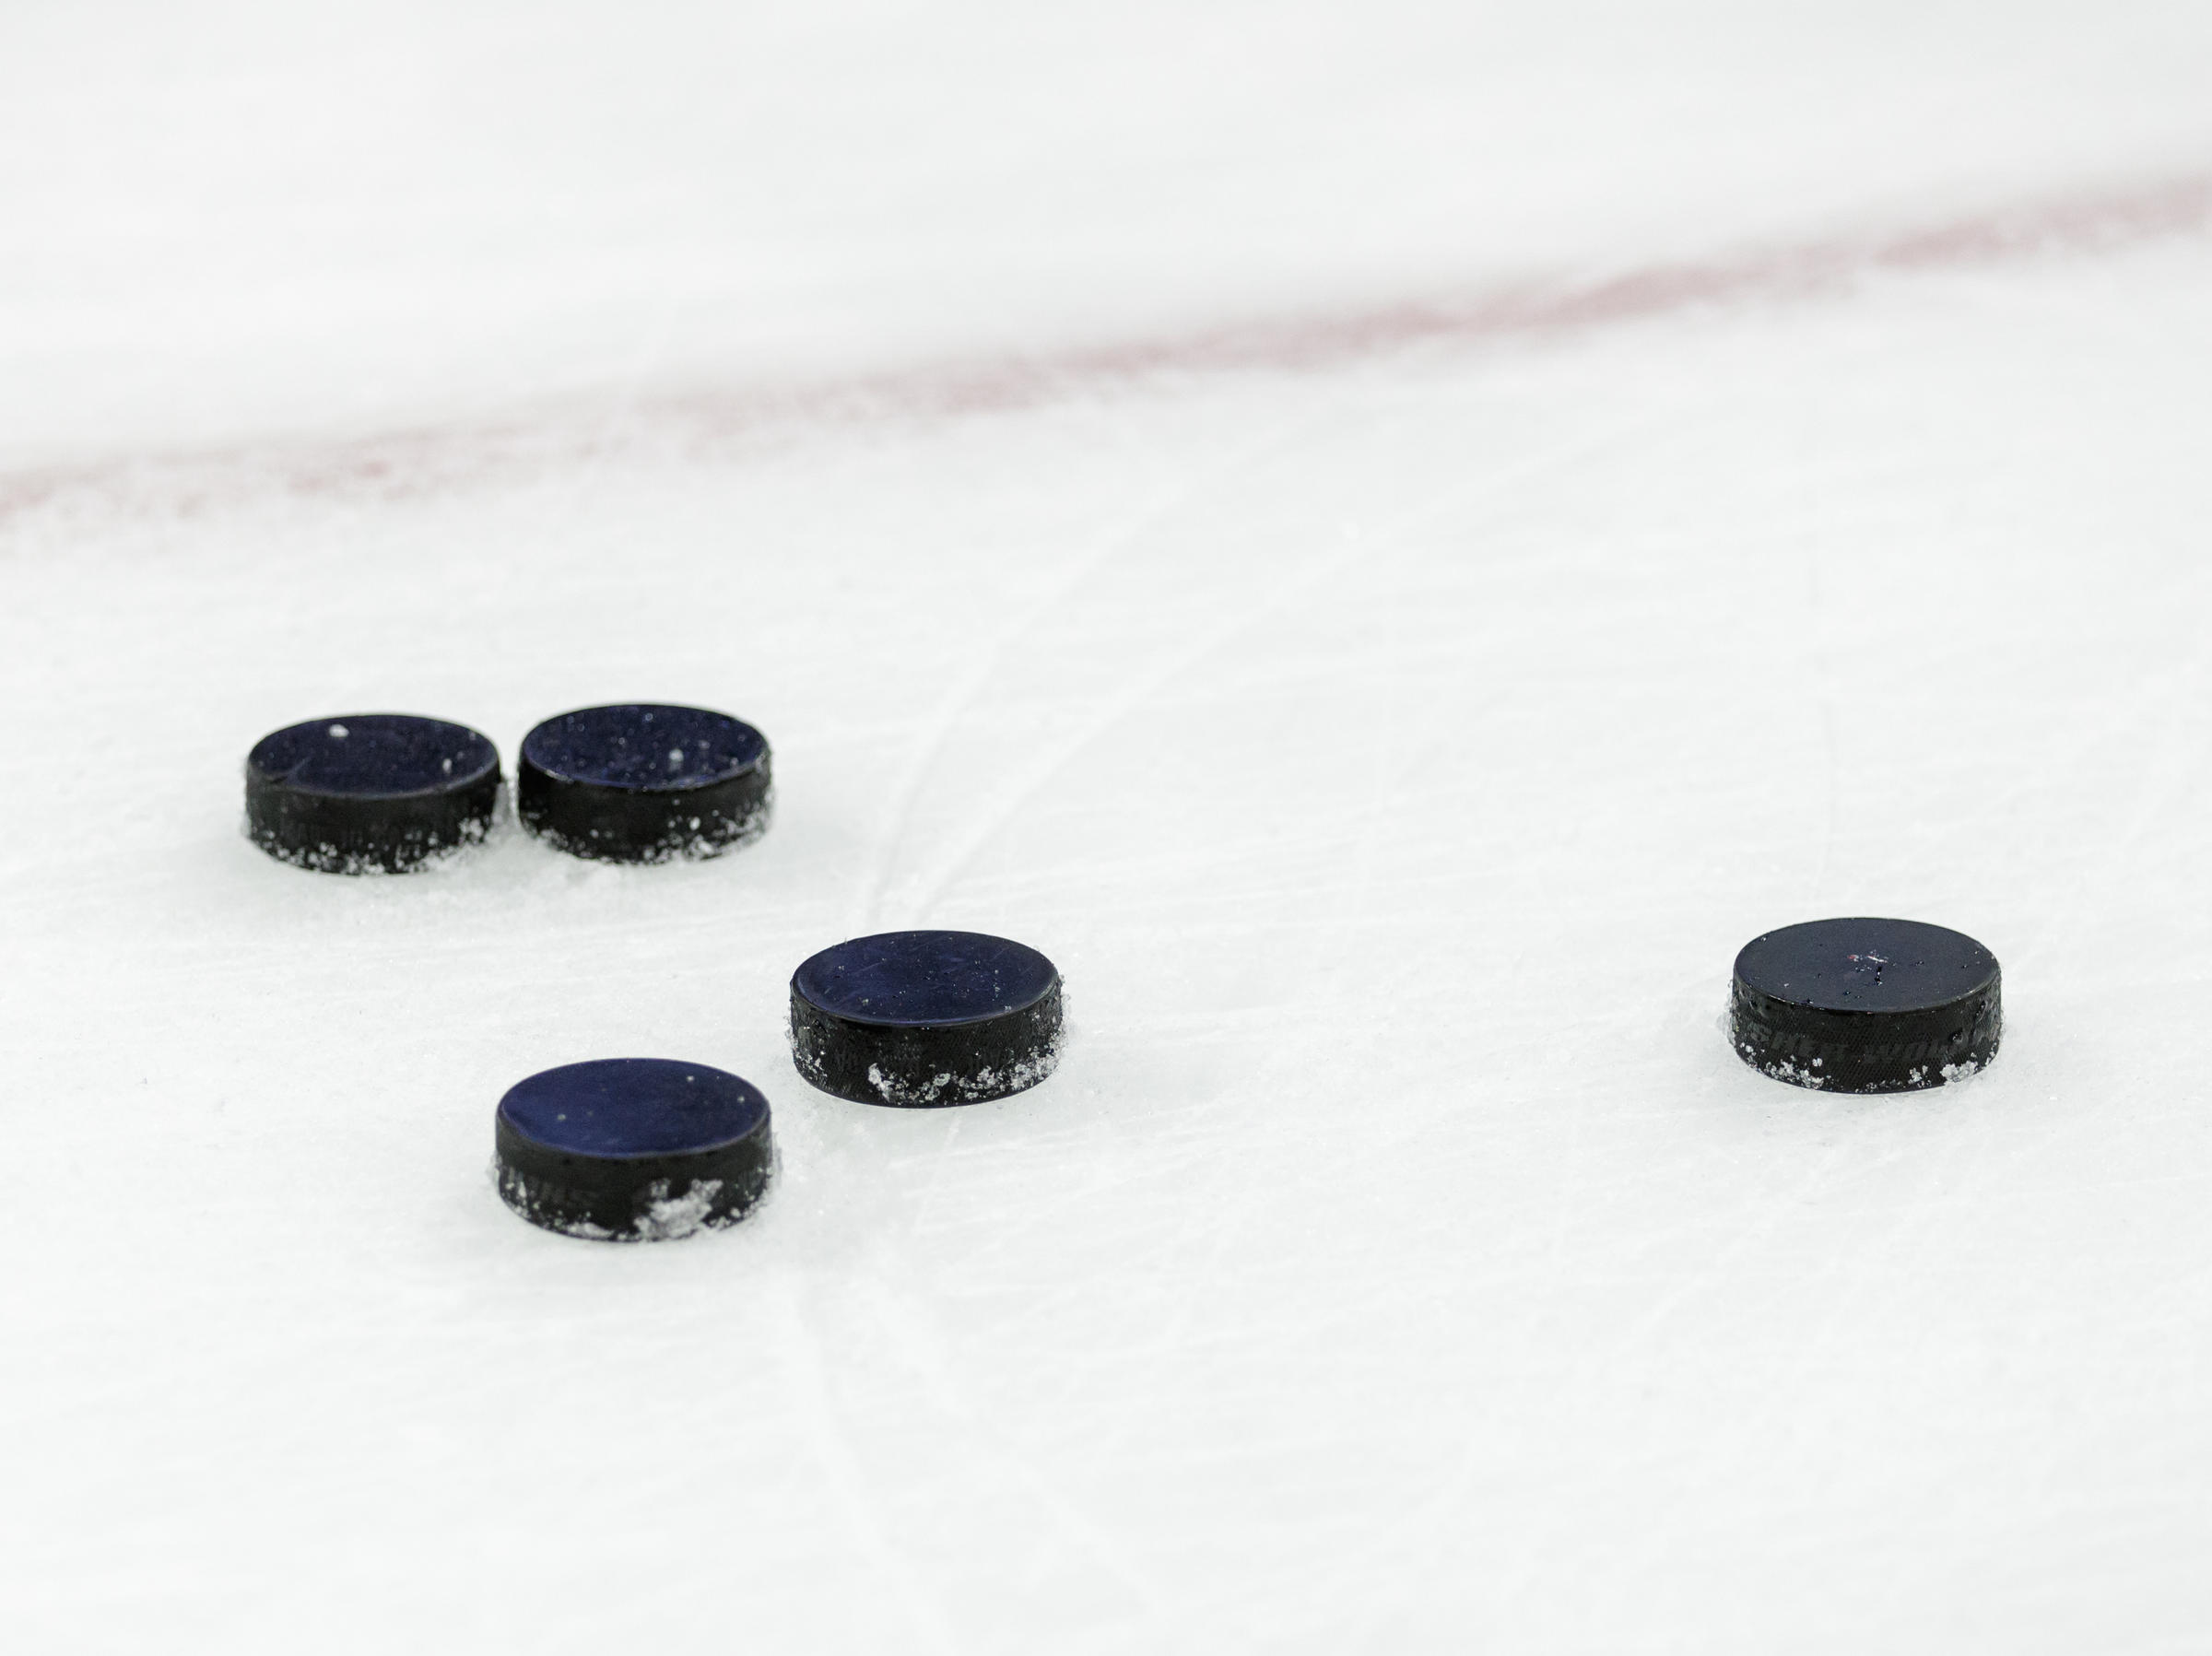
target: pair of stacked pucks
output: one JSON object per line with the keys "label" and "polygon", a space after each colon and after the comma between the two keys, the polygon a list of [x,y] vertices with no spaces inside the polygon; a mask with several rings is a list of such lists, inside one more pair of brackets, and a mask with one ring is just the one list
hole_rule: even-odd
{"label": "pair of stacked pucks", "polygon": [[[713,855],[756,840],[768,825],[771,796],[770,747],[759,731],[724,713],[651,703],[583,709],[543,722],[524,737],[518,773],[517,811],[525,827],[557,849],[594,860],[643,863]],[[248,835],[270,855],[302,867],[335,873],[411,872],[487,836],[494,821],[501,776],[497,750],[488,737],[464,725],[413,715],[363,714],[307,722],[271,734],[252,749],[245,770]]]}
{"label": "pair of stacked pucks", "polygon": [[1920,922],[1852,917],[1807,922],[1764,934],[1745,946],[1735,960],[1729,1009],[1730,1041],[1745,1063],[1777,1080],[1823,1091],[1865,1094],[1916,1090],[1966,1079],[1990,1064],[2002,1038],[2001,972],[1994,954],[1969,935]]}
{"label": "pair of stacked pucks", "polygon": [[[537,1225],[571,1235],[611,1240],[658,1240],[736,1223],[765,1192],[772,1161],[768,1102],[751,1084],[720,1071],[657,1059],[618,1059],[569,1065],[528,1077],[502,1098],[495,1120],[499,1190],[511,1207]],[[795,1067],[810,1084],[842,1099],[909,1108],[941,1107],[1007,1097],[1045,1080],[1058,1062],[1063,1028],[1062,980],[1047,957],[1019,943],[973,933],[926,930],[853,939],[808,957],[792,977],[790,1038]]]}

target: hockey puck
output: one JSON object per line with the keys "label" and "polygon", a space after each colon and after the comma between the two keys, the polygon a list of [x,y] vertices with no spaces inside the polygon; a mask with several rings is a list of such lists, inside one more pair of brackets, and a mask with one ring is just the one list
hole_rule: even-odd
{"label": "hockey puck", "polygon": [[406,872],[485,836],[493,820],[501,775],[494,744],[474,729],[440,720],[402,714],[359,714],[313,721],[276,731],[253,746],[245,767],[247,833],[267,854],[298,866],[333,873]]}
{"label": "hockey puck", "polygon": [[495,1134],[499,1191],[510,1207],[534,1224],[571,1236],[618,1241],[662,1240],[735,1224],[759,1200],[773,1169],[769,1107],[764,1095],[743,1079],[706,1066],[656,1059],[629,1058],[579,1063],[534,1075],[507,1091],[497,1109]]}
{"label": "hockey puck", "polygon": [[1745,1062],[1771,1077],[1801,1086],[1853,1094],[1917,1090],[1964,1079],[1988,1065],[1998,1050],[2002,1021],[1999,966],[1988,949],[1971,938],[1939,926],[1894,919],[1853,918],[1803,922],[1757,937],[1741,950],[1735,963],[1729,1017],[1731,1042]]}
{"label": "hockey puck", "polygon": [[725,714],[689,707],[625,703],[581,710],[542,722],[524,737],[518,764],[517,809],[525,827],[555,847],[582,858],[629,863],[659,863],[680,857],[712,857],[757,839],[768,827],[771,802],[770,748],[760,731]]}
{"label": "hockey puck", "polygon": [[877,934],[840,944],[805,960],[792,978],[790,1036],[795,1066],[803,1077],[819,1089],[853,1101],[914,1108],[939,1107],[1001,1098],[1035,1086],[1051,1075],[1060,1057],[1064,1002],[1060,976],[1047,957],[1021,944],[984,934],[943,930]]}

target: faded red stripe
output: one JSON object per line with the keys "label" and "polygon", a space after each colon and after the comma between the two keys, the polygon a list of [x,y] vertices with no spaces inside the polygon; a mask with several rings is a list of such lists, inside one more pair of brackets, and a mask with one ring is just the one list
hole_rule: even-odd
{"label": "faded red stripe", "polygon": [[94,498],[167,511],[189,511],[258,496],[412,494],[477,485],[575,464],[644,440],[709,452],[757,433],[818,424],[935,417],[1019,408],[1160,375],[1315,369],[1418,345],[1574,335],[1698,308],[1806,299],[1837,291],[1869,276],[1996,264],[2055,253],[2089,253],[2212,227],[2212,173],[2200,172],[2026,204],[1884,235],[1826,239],[1703,261],[1654,265],[1594,279],[1522,283],[1447,298],[1226,326],[1046,355],[957,362],[807,386],[749,386],[640,398],[612,435],[596,414],[572,406],[511,417],[309,442],[273,441],[45,468],[0,477],[0,523],[71,499]]}

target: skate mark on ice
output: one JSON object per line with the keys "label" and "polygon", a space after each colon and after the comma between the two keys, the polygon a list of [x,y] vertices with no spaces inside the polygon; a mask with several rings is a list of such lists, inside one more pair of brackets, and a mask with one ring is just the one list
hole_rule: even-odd
{"label": "skate mark on ice", "polygon": [[924,875],[922,889],[911,905],[912,923],[920,924],[976,855],[1086,750],[1177,678],[1264,623],[1283,613],[1290,602],[1347,568],[1355,558],[1383,557],[1392,544],[1475,497],[1500,496],[1524,483],[1602,451],[1632,432],[1649,429],[1662,417],[1640,415],[1537,452],[1503,470],[1438,493],[1381,526],[1376,534],[1359,534],[1334,553],[1315,558],[1306,569],[1277,583],[1260,600],[1202,632],[1150,671],[1139,675],[1070,737],[1053,746],[1008,791],[976,812],[956,847]]}
{"label": "skate mark on ice", "polygon": [[893,868],[932,771],[958,725],[1002,664],[1012,642],[1029,638],[1070,596],[1172,514],[1285,444],[1321,417],[1316,416],[1275,428],[1234,452],[1224,463],[1196,477],[1159,491],[1151,500],[1099,536],[1051,587],[1013,620],[1003,625],[933,711],[924,735],[901,776],[883,840],[869,862],[854,907],[851,932],[856,935],[874,932],[883,912]]}
{"label": "skate mark on ice", "polygon": [[774,1293],[778,1353],[785,1380],[783,1392],[799,1421],[813,1459],[844,1520],[850,1541],[903,1610],[908,1633],[921,1648],[948,1654],[960,1647],[940,1599],[924,1580],[920,1566],[898,1544],[881,1510],[886,1502],[871,1486],[856,1447],[837,1416],[830,1373],[818,1339],[798,1300],[795,1283],[786,1279]]}

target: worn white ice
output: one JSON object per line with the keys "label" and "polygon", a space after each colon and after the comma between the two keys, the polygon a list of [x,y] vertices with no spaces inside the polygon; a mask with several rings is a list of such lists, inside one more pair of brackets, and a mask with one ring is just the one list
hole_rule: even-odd
{"label": "worn white ice", "polygon": [[[2212,43],[2194,3],[1572,0],[662,5],[78,3],[0,6],[0,694],[11,802],[0,844],[0,1115],[8,1151],[0,1620],[10,1654],[747,1651],[926,1655],[2180,1656],[2212,1628],[2212,1134],[2203,1001],[2212,975]],[[310,878],[236,835],[240,760],[262,734],[335,708],[401,706],[468,722],[508,754],[550,711],[629,699],[740,708],[775,738],[777,827],[743,856],[646,868],[576,862],[506,829],[428,880]],[[549,1065],[641,1052],[696,1057],[762,1086],[783,1157],[774,1195],[742,1224],[668,1247],[585,1247],[518,1222],[481,1177],[501,1094]],[[1035,943],[1081,994],[1080,1035],[1048,1084],[981,1109],[887,1110],[819,1096],[784,1051],[791,972],[827,944],[904,927],[966,928]],[[1969,932],[2004,961],[2005,1052],[1969,1086],[1871,1098],[1781,1086],[1713,1028],[1746,938],[1830,914],[1907,914]]]}

